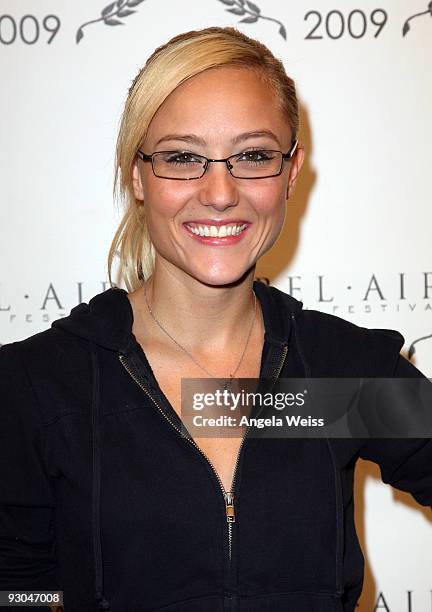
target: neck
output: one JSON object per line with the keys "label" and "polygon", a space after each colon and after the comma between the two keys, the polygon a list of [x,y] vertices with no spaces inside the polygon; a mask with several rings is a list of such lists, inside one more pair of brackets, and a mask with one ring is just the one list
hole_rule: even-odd
{"label": "neck", "polygon": [[[253,293],[253,268],[240,282],[230,285],[216,286],[206,285],[187,275],[180,276],[167,273],[161,268],[156,267],[154,273],[141,288],[129,295],[134,311],[134,335],[146,334],[146,330],[156,333],[161,341],[172,342],[160,327],[161,326],[180,343],[185,343],[190,349],[199,351],[208,350],[220,351],[244,343],[251,326],[263,328],[262,318],[258,300],[255,308],[255,301]],[[146,302],[146,297],[153,315],[150,312]],[[159,327],[154,320],[159,322]]]}

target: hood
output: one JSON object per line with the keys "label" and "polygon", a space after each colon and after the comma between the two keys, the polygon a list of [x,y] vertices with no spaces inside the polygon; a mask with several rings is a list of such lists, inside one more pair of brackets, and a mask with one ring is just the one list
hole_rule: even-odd
{"label": "hood", "polygon": [[104,348],[122,352],[129,344],[131,339],[133,319],[133,311],[125,290],[117,287],[113,287],[95,296],[87,303],[82,303],[73,308],[68,316],[57,320],[52,323],[52,327],[63,330]]}
{"label": "hood", "polygon": [[[88,303],[82,303],[73,308],[68,316],[57,320],[52,323],[53,327],[75,335],[101,347],[126,354],[133,338],[132,332],[133,318],[133,311],[125,289],[114,287],[94,296]],[[264,321],[266,340],[277,343],[285,343],[289,340],[293,320],[302,309],[303,304],[285,293],[260,281],[254,281],[253,287],[262,309]]]}

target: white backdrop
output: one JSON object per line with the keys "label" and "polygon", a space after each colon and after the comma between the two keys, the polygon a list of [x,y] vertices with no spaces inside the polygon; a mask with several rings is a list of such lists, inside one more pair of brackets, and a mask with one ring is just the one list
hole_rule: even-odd
{"label": "white backdrop", "polygon": [[[118,121],[130,83],[153,49],[181,31],[215,25],[233,25],[270,46],[296,81],[302,108],[301,139],[308,155],[293,199],[289,202],[287,220],[280,241],[261,263],[257,273],[304,302],[306,307],[330,312],[364,326],[399,329],[406,338],[405,352],[414,350],[413,361],[427,376],[432,376],[432,266],[430,188],[432,125],[430,114],[432,106],[432,5],[424,0],[332,0],[289,2],[282,0],[122,0],[113,3],[105,0],[0,0],[1,142],[1,207],[0,344],[18,340],[44,329],[78,303],[87,300],[107,287],[106,255],[120,216],[112,201],[113,158]],[[432,512],[379,482],[379,469],[363,461],[357,469],[357,525],[367,561],[366,580],[360,611],[432,612]]]}

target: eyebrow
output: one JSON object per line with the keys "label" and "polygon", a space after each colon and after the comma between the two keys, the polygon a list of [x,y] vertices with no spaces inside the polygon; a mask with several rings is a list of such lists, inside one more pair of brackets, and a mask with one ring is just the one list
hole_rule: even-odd
{"label": "eyebrow", "polygon": [[[166,141],[180,141],[203,146],[207,144],[204,139],[194,134],[169,134],[164,136],[156,142],[155,147]],[[269,137],[277,142],[280,147],[280,143],[276,135],[270,130],[263,129],[240,133],[231,139],[231,144],[237,144],[250,138]]]}

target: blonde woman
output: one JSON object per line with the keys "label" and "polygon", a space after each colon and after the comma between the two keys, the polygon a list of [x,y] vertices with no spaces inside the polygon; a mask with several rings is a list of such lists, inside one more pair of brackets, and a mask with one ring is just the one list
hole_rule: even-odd
{"label": "blonde woman", "polygon": [[[192,378],[224,379],[245,378],[275,381],[279,377],[317,377],[422,376],[398,354],[404,341],[398,332],[363,329],[338,318],[302,309],[302,304],[283,292],[254,280],[255,264],[276,242],[283,226],[287,201],[293,194],[305,155],[299,139],[299,112],[294,82],[266,47],[231,28],[214,28],[183,33],[156,50],[136,77],[127,98],[117,143],[116,180],[126,209],[109,254],[111,288],[76,308],[45,332],[1,348],[1,478],[0,589],[63,589],[66,612],[163,610],[176,612],[257,611],[330,612],[353,611],[362,588],[363,562],[353,522],[353,471],[358,456],[380,464],[384,480],[412,493],[421,505],[432,504],[432,443],[427,440],[347,440],[182,436],[181,380]],[[119,262],[115,286],[112,266]]]}

